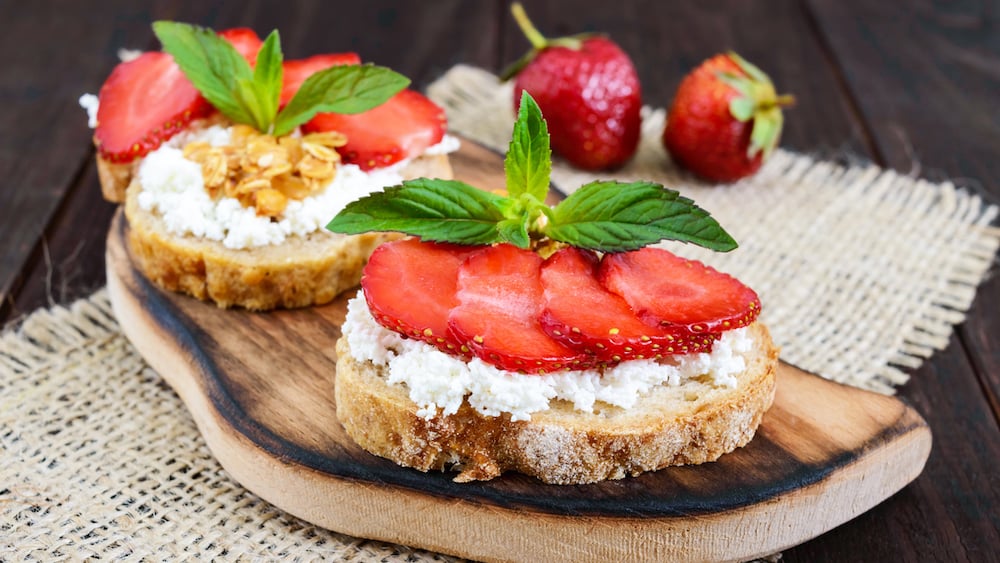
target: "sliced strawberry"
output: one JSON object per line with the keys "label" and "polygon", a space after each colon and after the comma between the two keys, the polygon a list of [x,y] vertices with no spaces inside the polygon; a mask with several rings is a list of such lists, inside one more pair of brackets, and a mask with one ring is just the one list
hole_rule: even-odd
{"label": "sliced strawberry", "polygon": [[446,129],[446,117],[442,109],[420,93],[410,90],[403,90],[383,104],[363,113],[350,115],[327,113],[319,114],[302,127],[306,132],[327,131],[337,131],[346,135],[348,144],[337,149],[346,163],[356,164],[363,170],[387,166],[408,158],[420,155],[429,147],[440,142]]}
{"label": "sliced strawberry", "polygon": [[540,318],[541,325],[548,335],[570,347],[595,356],[598,363],[608,365],[622,361],[691,353],[709,350],[718,336],[713,334],[690,334],[686,330],[647,325],[638,318],[623,298],[604,288],[597,279],[598,258],[594,253],[569,246],[559,251],[546,260],[541,269],[541,280],[544,291],[545,306]]}
{"label": "sliced strawberry", "polygon": [[457,297],[459,304],[452,310],[448,322],[453,334],[479,358],[501,369],[529,373],[546,373],[568,368],[579,369],[590,366],[590,358],[552,339],[543,331],[538,319],[543,306],[543,292],[540,279],[541,258],[533,252],[505,244],[485,248],[469,256],[458,269]]}
{"label": "sliced strawberry", "polygon": [[448,333],[448,316],[451,309],[458,305],[456,286],[459,266],[466,257],[482,248],[478,247],[422,242],[417,239],[409,238],[383,244],[376,248],[364,269],[361,283],[367,303],[375,319],[383,326],[407,336],[432,344],[447,352],[460,354],[460,343]]}
{"label": "sliced strawberry", "polygon": [[599,279],[608,290],[622,296],[643,322],[672,329],[681,328],[696,334],[715,333],[748,325],[756,319],[760,311],[760,302],[756,293],[736,279],[699,262],[682,258],[662,249],[648,247],[635,251],[605,255],[600,266]]}
{"label": "sliced strawberry", "polygon": [[335,66],[360,64],[360,58],[355,52],[316,55],[305,59],[291,60],[283,62],[283,85],[280,100],[280,105],[286,105],[309,76],[321,70]]}
{"label": "sliced strawberry", "polygon": [[257,54],[263,43],[254,30],[247,28],[233,28],[217,32],[219,36],[224,38],[230,42],[236,49],[249,62],[251,66],[255,66]]}
{"label": "sliced strawberry", "polygon": [[161,52],[146,52],[133,60],[118,64],[103,85],[99,93],[98,123],[94,135],[95,143],[102,157],[116,163],[129,162],[159,147],[162,142],[186,127],[190,120],[208,115],[213,109],[188,80],[169,54]]}

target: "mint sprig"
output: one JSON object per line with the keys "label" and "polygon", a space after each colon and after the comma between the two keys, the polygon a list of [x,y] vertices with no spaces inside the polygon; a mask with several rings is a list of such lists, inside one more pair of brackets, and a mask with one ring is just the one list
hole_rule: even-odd
{"label": "mint sprig", "polygon": [[288,133],[320,112],[359,113],[376,107],[409,85],[409,79],[387,68],[369,64],[336,66],[318,72],[308,78],[285,108],[278,112],[283,75],[280,39],[277,30],[268,35],[257,55],[255,68],[227,41],[210,29],[178,22],[156,21],[152,26],[165,51],[172,55],[183,73],[206,99],[224,115],[235,122],[252,125],[259,131],[280,136]]}
{"label": "mint sprig", "polygon": [[355,234],[371,231],[396,231],[434,241],[478,245],[506,242],[525,249],[546,239],[603,252],[620,252],[637,249],[664,240],[677,240],[724,252],[735,249],[737,244],[709,213],[675,191],[651,182],[596,181],[583,186],[553,207],[543,203],[549,188],[551,157],[547,127],[537,103],[524,91],[505,163],[508,197],[483,191],[459,181],[419,179],[407,181],[348,204],[326,227],[333,232]]}

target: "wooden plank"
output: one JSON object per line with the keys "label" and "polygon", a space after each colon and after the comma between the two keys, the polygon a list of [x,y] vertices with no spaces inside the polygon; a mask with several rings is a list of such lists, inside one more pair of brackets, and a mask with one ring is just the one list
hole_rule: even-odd
{"label": "wooden plank", "polygon": [[[47,224],[90,156],[90,131],[86,126],[86,115],[76,102],[83,92],[95,92],[115,62],[115,52],[119,45],[136,45],[141,38],[133,26],[122,25],[139,12],[130,2],[116,1],[105,4],[101,10],[94,10],[82,3],[39,2],[30,8],[12,3],[0,3],[0,21],[4,22],[0,42],[0,128],[0,177],[5,182],[0,194],[0,236],[5,250],[0,256],[0,302],[5,301],[17,275],[35,250]],[[118,18],[108,18],[108,13],[118,14]]]}
{"label": "wooden plank", "polygon": [[[1000,129],[995,104],[1000,79],[994,63],[1000,53],[1000,44],[989,30],[995,22],[997,3],[961,3],[938,6],[922,1],[904,10],[892,4],[811,0],[808,6],[866,124],[885,165],[932,179],[962,178],[995,202],[1000,194],[1000,166],[994,157],[1000,150]],[[997,396],[1000,392],[1000,358],[995,343],[999,328],[994,306],[1000,299],[1000,280],[993,278],[980,287],[974,307],[947,350],[934,356],[899,393],[927,417],[937,440],[924,473],[897,502],[887,503],[860,520],[843,527],[841,541],[850,538],[850,549],[839,550],[837,540],[788,552],[802,559],[850,557],[863,545],[890,558],[945,559],[983,560],[995,556],[1000,520],[994,508],[1000,499],[1000,484],[988,478],[1000,463]]]}
{"label": "wooden plank", "polygon": [[[938,4],[924,0],[903,11],[891,3],[873,3],[814,0],[810,2],[828,44],[836,53],[838,62],[887,166],[934,180],[954,179],[997,204],[1000,200],[1000,115],[996,108],[1000,83],[1000,40],[995,32],[1000,5],[997,1]],[[983,382],[995,416],[1000,420],[1000,352],[995,345],[1000,329],[1000,318],[994,313],[1000,298],[1000,278],[993,276],[978,290],[978,303],[960,330],[963,344],[968,347],[976,371]]]}
{"label": "wooden plank", "polygon": [[[3,255],[3,266],[0,270],[0,326],[41,306],[72,301],[104,284],[104,238],[114,209],[103,201],[91,161],[90,132],[85,125],[85,114],[74,101],[84,91],[96,92],[116,61],[117,48],[156,48],[156,41],[148,24],[158,19],[174,19],[218,28],[249,26],[263,36],[278,27],[288,58],[355,49],[368,61],[390,66],[411,77],[416,88],[422,89],[451,65],[461,61],[488,67],[496,63],[497,23],[493,8],[457,1],[445,2],[428,11],[420,5],[383,1],[347,6],[324,2],[270,3],[213,7],[194,1],[169,3],[131,2],[101,10],[101,17],[81,15],[107,27],[90,28],[91,33],[63,33],[60,27],[51,36],[67,38],[55,45],[46,36],[31,32],[45,26],[33,16],[14,21],[15,36],[0,36],[0,47],[17,38],[24,52],[40,52],[54,61],[50,66],[61,68],[79,60],[91,73],[58,86],[62,96],[73,93],[72,100],[52,99],[64,123],[52,128],[29,127],[31,112],[0,113],[0,129],[9,130],[29,129],[37,138],[39,166],[34,160],[19,158],[9,184],[15,188],[0,191],[0,232],[18,252]],[[24,74],[29,83],[25,90],[51,93],[53,78],[37,72]],[[42,181],[18,176],[18,169],[33,175],[45,174],[50,189],[44,192],[27,188]],[[73,155],[73,169],[67,164],[58,177],[51,164],[61,162],[63,153]],[[0,153],[0,174],[6,170],[3,154],[24,154],[20,147]],[[94,42],[95,36],[105,38],[106,44]],[[52,146],[53,138],[60,137],[58,145]],[[6,119],[18,119],[8,127]],[[468,22],[462,26],[453,25],[457,21]]]}
{"label": "wooden plank", "polygon": [[[605,32],[631,56],[640,77],[645,105],[667,108],[682,77],[707,58],[731,48],[767,72],[779,90],[796,95],[798,102],[787,114],[782,146],[829,157],[868,152],[864,132],[846,98],[840,95],[839,79],[829,66],[819,43],[814,40],[810,23],[795,0],[769,2],[766,9],[749,2],[615,2],[593,3],[585,9],[568,0],[528,4],[526,9],[530,18],[545,36],[555,37],[587,31]],[[508,12],[503,11],[503,59],[505,64],[513,61],[527,50],[529,45]]]}

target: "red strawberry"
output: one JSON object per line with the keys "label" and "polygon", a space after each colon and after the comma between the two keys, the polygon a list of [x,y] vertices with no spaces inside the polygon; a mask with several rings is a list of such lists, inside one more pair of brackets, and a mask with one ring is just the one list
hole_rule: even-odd
{"label": "red strawberry", "polygon": [[651,326],[641,321],[621,296],[610,292],[601,285],[597,278],[598,258],[591,252],[570,247],[553,254],[542,266],[541,279],[544,290],[545,306],[540,319],[543,328],[550,336],[572,348],[595,355],[598,363],[613,364],[622,361],[707,351],[718,337],[714,334],[693,335],[682,329]]}
{"label": "red strawberry", "polygon": [[279,104],[283,106],[289,102],[302,84],[312,74],[330,67],[341,65],[353,65],[360,64],[360,57],[356,53],[348,52],[344,53],[322,54],[303,59],[283,61],[283,85]]}
{"label": "red strawberry", "polygon": [[449,325],[453,333],[481,359],[501,369],[529,373],[545,373],[567,368],[579,369],[589,366],[588,358],[550,338],[542,329],[538,319],[543,307],[543,292],[540,279],[541,257],[529,250],[522,250],[507,243],[485,248],[470,256],[458,269],[458,305],[449,315]]}
{"label": "red strawberry", "polygon": [[647,247],[634,251],[606,255],[602,261],[598,275],[601,282],[608,290],[622,296],[642,321],[654,326],[658,325],[670,329],[682,329],[695,334],[716,333],[749,325],[756,319],[760,311],[760,302],[756,293],[736,279],[699,262],[682,258],[662,249]]}
{"label": "red strawberry", "polygon": [[146,52],[133,60],[118,64],[103,85],[99,93],[98,123],[93,137],[101,157],[116,163],[129,162],[154,150],[164,141],[186,127],[190,120],[208,115],[213,109],[188,80],[169,54],[161,52]]}
{"label": "red strawberry", "polygon": [[351,115],[328,113],[319,114],[303,126],[305,132],[328,131],[337,131],[346,135],[348,144],[337,149],[346,163],[357,164],[363,171],[391,165],[404,159],[417,156],[442,140],[446,127],[446,117],[442,109],[420,93],[410,90],[403,90],[383,104],[365,112]]}
{"label": "red strawberry", "polygon": [[778,96],[770,79],[759,69],[734,53],[718,55],[706,61],[683,79],[672,103],[663,137],[664,144],[677,164],[708,180],[716,182],[732,182],[756,172],[778,144],[783,124],[782,107],[792,104],[795,100],[789,95]]}
{"label": "red strawberry", "polygon": [[545,39],[531,24],[517,2],[511,7],[515,17],[534,48],[502,74],[505,80],[515,75],[514,94],[515,109],[519,104],[522,90],[527,90],[538,104],[547,122],[553,150],[579,168],[595,170],[619,167],[632,157],[638,145],[640,130],[641,91],[638,76],[628,55],[609,39],[604,37]]}
{"label": "red strawberry", "polygon": [[382,326],[408,336],[434,345],[447,352],[459,353],[460,345],[448,332],[448,316],[451,309],[458,305],[456,286],[459,266],[466,257],[482,247],[475,247],[423,242],[413,237],[380,245],[372,254],[364,270],[361,282],[365,297],[373,316]]}
{"label": "red strawberry", "polygon": [[226,39],[244,56],[251,66],[255,66],[257,54],[262,45],[262,42],[256,32],[248,28],[233,28],[217,32],[218,35]]}

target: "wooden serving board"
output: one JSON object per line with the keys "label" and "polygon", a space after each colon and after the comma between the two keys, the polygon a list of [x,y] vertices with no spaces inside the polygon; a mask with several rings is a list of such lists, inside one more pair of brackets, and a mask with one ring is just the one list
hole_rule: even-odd
{"label": "wooden serving board", "polygon": [[[507,474],[493,481],[457,484],[449,473],[421,473],[368,454],[350,440],[334,415],[335,344],[351,293],[324,307],[262,313],[220,309],[192,298],[161,292],[134,269],[124,239],[128,226],[120,211],[109,232],[107,248],[108,285],[114,310],[127,337],[183,399],[216,458],[234,478],[256,494],[288,512],[320,526],[359,537],[382,540],[480,560],[610,561],[643,560],[674,561],[743,560],[776,552],[816,536],[868,510],[913,480],[921,472],[931,447],[931,434],[922,417],[898,399],[839,385],[782,363],[778,371],[776,399],[751,444],[706,465],[665,469],[633,478],[581,486],[553,486],[519,474]],[[457,177],[481,187],[503,187],[502,164],[499,155],[467,142],[452,159]]]}

